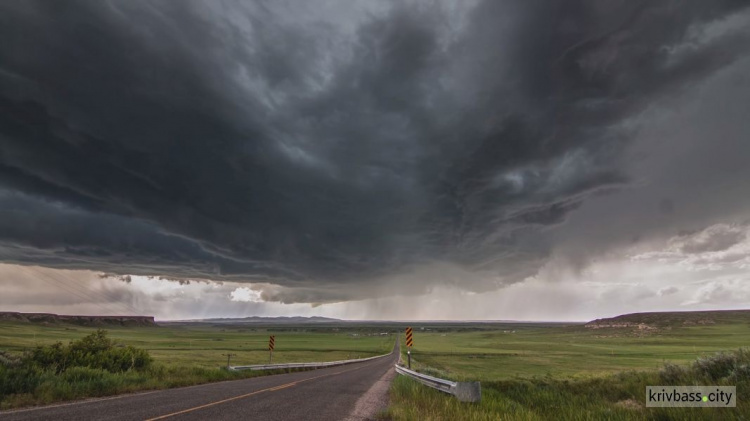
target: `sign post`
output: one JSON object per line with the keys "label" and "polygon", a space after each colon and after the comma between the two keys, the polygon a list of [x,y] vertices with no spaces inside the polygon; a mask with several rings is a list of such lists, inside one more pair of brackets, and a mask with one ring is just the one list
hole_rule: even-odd
{"label": "sign post", "polygon": [[273,363],[272,362],[272,356],[275,345],[275,335],[270,335],[269,340],[269,346],[268,344],[269,350],[269,364]]}
{"label": "sign post", "polygon": [[407,352],[408,360],[408,368],[411,369],[411,349],[413,345],[413,332],[412,327],[407,327],[406,330],[406,344],[408,348]]}
{"label": "sign post", "polygon": [[222,354],[222,355],[227,357],[227,369],[231,368],[230,367],[230,360],[232,356],[236,356],[238,354],[228,353],[226,354]]}

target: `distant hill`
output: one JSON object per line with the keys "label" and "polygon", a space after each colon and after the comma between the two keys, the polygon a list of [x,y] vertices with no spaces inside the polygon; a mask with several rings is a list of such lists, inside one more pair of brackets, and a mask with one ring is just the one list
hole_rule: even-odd
{"label": "distant hill", "polygon": [[252,316],[241,318],[217,318],[203,319],[185,320],[163,323],[200,323],[223,324],[230,324],[234,325],[241,324],[260,324],[264,325],[275,324],[282,324],[286,325],[303,324],[338,323],[343,321],[339,319],[322,317],[317,316],[309,317],[294,316],[290,317],[266,317]]}
{"label": "distant hill", "polygon": [[123,326],[133,327],[158,326],[155,322],[153,316],[92,316],[70,315],[60,315],[45,313],[0,312],[0,322],[17,322],[49,325],[52,324],[67,324],[92,327]]}
{"label": "distant hill", "polygon": [[585,327],[590,329],[613,328],[633,328],[641,330],[647,330],[671,327],[679,327],[701,325],[710,325],[720,323],[746,323],[750,322],[750,310],[722,310],[720,311],[697,311],[675,312],[657,312],[635,313],[622,315],[610,318],[597,319],[585,324]]}

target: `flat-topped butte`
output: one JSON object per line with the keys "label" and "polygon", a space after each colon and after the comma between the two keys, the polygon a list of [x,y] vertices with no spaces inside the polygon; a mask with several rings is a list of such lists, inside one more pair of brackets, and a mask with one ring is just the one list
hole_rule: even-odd
{"label": "flat-topped butte", "polygon": [[158,326],[155,321],[153,316],[96,316],[74,315],[61,315],[45,313],[0,312],[0,322],[14,322],[40,324],[67,324],[94,327],[120,326],[139,327]]}

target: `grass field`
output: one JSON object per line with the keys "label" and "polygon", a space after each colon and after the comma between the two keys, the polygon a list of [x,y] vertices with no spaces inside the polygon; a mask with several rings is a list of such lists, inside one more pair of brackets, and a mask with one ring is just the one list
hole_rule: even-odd
{"label": "grass field", "polygon": [[[590,329],[581,325],[561,326],[518,325],[492,331],[468,332],[445,332],[423,331],[415,324],[412,367],[422,372],[454,380],[478,380],[482,382],[483,398],[480,404],[458,403],[454,398],[426,388],[406,378],[397,378],[392,387],[392,404],[388,416],[398,420],[442,420],[465,419],[474,420],[613,419],[750,419],[748,376],[747,354],[737,359],[725,376],[710,377],[694,367],[696,359],[711,362],[718,351],[737,350],[750,345],[750,320],[745,316],[706,325],[683,326],[678,324],[645,331],[635,328],[612,328]],[[737,385],[738,389],[738,409],[645,408],[645,386],[665,384]],[[662,373],[665,363],[675,364],[686,370],[680,381],[669,383]]]}
{"label": "grass field", "polygon": [[[360,358],[388,353],[393,347],[394,337],[347,331],[305,332],[279,332],[272,328],[219,327],[192,325],[170,326],[164,327],[106,328],[110,337],[123,344],[146,349],[157,362],[169,367],[190,365],[194,367],[215,368],[226,365],[226,358],[222,354],[238,354],[232,357],[232,365],[266,364],[269,360],[268,343],[269,335],[275,335],[276,344],[273,356],[273,363],[296,362],[329,361],[353,358]],[[48,345],[60,341],[65,342],[85,336],[97,329],[70,325],[45,326],[22,323],[0,323],[0,349],[20,352],[38,345]]]}
{"label": "grass field", "polygon": [[456,379],[468,379],[484,381],[537,376],[586,376],[599,375],[633,369],[658,369],[664,362],[685,363],[707,354],[750,346],[750,323],[736,323],[706,326],[682,327],[639,336],[635,332],[618,329],[602,329],[592,330],[577,326],[550,328],[546,327],[520,326],[508,331],[474,332],[414,333],[415,346],[412,353],[413,366],[441,371],[444,375]]}
{"label": "grass field", "polygon": [[[5,409],[96,396],[102,396],[143,390],[185,386],[215,381],[228,380],[264,375],[268,372],[246,371],[234,372],[221,369],[228,363],[225,354],[233,354],[231,365],[265,364],[269,362],[268,335],[276,335],[273,363],[327,361],[368,357],[391,352],[396,335],[383,336],[371,330],[332,328],[321,330],[302,327],[259,327],[193,325],[169,325],[158,327],[110,327],[106,329],[109,337],[121,344],[147,350],[155,362],[146,370],[114,373],[102,370],[77,367],[58,374],[50,371],[30,372],[0,370],[0,409]],[[27,323],[0,323],[0,351],[17,356],[38,346],[51,345],[57,342],[67,343],[93,333],[97,329],[63,324],[46,326]]]}
{"label": "grass field", "polygon": [[[483,400],[478,404],[459,403],[453,398],[400,377],[395,380],[391,390],[392,404],[385,416],[397,420],[467,420],[629,419],[750,419],[749,392],[750,354],[741,354],[726,373],[712,377],[696,368],[696,358],[710,363],[717,352],[750,346],[750,317],[721,318],[717,323],[685,326],[677,322],[643,330],[636,328],[586,328],[582,325],[518,323],[414,323],[413,367],[427,373],[454,380],[478,380],[482,382]],[[218,369],[226,364],[226,353],[236,354],[231,364],[259,364],[268,362],[268,335],[276,335],[274,362],[327,361],[384,354],[391,351],[396,334],[381,336],[379,332],[402,332],[407,323],[344,323],[322,326],[268,326],[188,324],[174,324],[158,327],[108,328],[109,336],[120,343],[146,349],[155,358],[154,366],[143,372],[110,373],[76,368],[64,376],[44,375],[36,392],[12,396],[0,396],[0,407],[5,408],[148,389],[172,387],[260,375],[256,372],[230,372]],[[737,385],[739,408],[725,410],[645,409],[645,385],[667,384],[662,370],[666,362],[680,365],[680,383]],[[0,350],[18,354],[37,346],[79,339],[96,329],[69,325],[39,325],[24,323],[0,323]]]}

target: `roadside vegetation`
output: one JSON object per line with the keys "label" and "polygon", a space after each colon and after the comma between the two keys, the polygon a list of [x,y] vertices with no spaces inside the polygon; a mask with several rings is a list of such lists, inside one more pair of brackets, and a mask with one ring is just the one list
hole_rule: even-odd
{"label": "roadside vegetation", "polygon": [[[197,367],[211,369],[226,365],[226,353],[236,354],[230,362],[234,365],[264,364],[269,362],[268,341],[270,335],[276,335],[276,349],[273,355],[273,363],[324,361],[360,358],[383,354],[391,351],[394,341],[394,335],[381,336],[378,329],[366,329],[356,326],[345,326],[329,328],[298,326],[268,326],[189,324],[165,324],[155,327],[107,327],[108,336],[117,342],[146,350],[156,363],[170,368]],[[19,354],[40,345],[52,345],[57,342],[67,343],[96,331],[95,328],[64,324],[47,325],[24,323],[0,323],[0,350],[9,351]]]}
{"label": "roadside vegetation", "polygon": [[[688,323],[679,318],[670,318],[654,323],[650,320],[635,320],[635,326],[627,328],[587,328],[582,325],[556,326],[518,325],[487,332],[453,332],[437,331],[431,326],[414,325],[414,348],[412,352],[412,367],[421,372],[442,378],[461,381],[478,380],[482,385],[483,401],[477,404],[459,402],[454,398],[402,377],[395,379],[391,391],[391,407],[384,417],[396,420],[449,420],[650,419],[674,420],[691,419],[750,419],[750,353],[744,348],[750,344],[749,315],[721,312],[718,318],[705,323]],[[645,389],[649,385],[736,385],[739,397],[737,409],[709,408],[645,408]],[[406,348],[402,347],[402,360],[406,361]],[[652,328],[638,327],[645,322]]]}
{"label": "roadside vegetation", "polygon": [[[749,395],[750,360],[747,351],[722,352],[750,345],[747,315],[728,320],[688,324],[681,320],[647,329],[587,328],[580,324],[518,323],[469,324],[433,323],[413,324],[415,346],[412,352],[413,369],[451,380],[481,380],[484,398],[480,404],[466,404],[404,378],[397,378],[392,385],[392,406],[383,417],[398,420],[579,419],[731,419],[739,414],[750,420],[750,411],[743,397]],[[271,326],[178,324],[155,327],[113,327],[101,333],[89,327],[59,324],[0,323],[0,408],[5,409],[77,399],[251,377],[270,373],[224,371],[227,354],[232,354],[232,365],[268,363],[268,335],[277,336],[273,362],[329,361],[378,355],[392,351],[395,332],[403,332],[404,324],[305,326]],[[739,397],[737,410],[711,409],[645,409],[645,385],[737,385]],[[406,347],[400,349],[406,362]]]}
{"label": "roadside vegetation", "polygon": [[582,326],[542,327],[529,325],[484,332],[446,332],[422,331],[415,325],[412,355],[413,366],[419,369],[437,370],[455,379],[487,381],[536,376],[569,377],[613,374],[629,370],[657,370],[666,362],[687,364],[699,357],[750,345],[750,317],[730,323],[695,326],[673,326],[645,331],[637,329],[589,329]]}
{"label": "roadside vegetation", "polygon": [[[226,359],[222,354],[234,353],[232,364],[255,364],[268,362],[268,351],[249,351],[241,346],[248,342],[248,334],[240,339],[236,332],[228,332],[224,329],[176,329],[146,328],[114,329],[110,331],[72,328],[63,326],[47,327],[24,325],[11,326],[4,325],[0,327],[0,371],[0,410],[92,397],[99,397],[146,390],[171,388],[227,380],[233,380],[271,374],[280,372],[230,371],[225,369]],[[290,334],[282,335],[282,349],[274,354],[274,362],[299,361],[328,361],[339,359],[363,357],[387,353],[393,347],[393,338],[342,334]],[[147,343],[161,351],[164,344],[174,357],[170,362],[168,352],[155,352],[131,343]],[[186,338],[178,349],[175,345],[174,334]],[[149,342],[144,340],[143,335],[156,338],[161,334],[161,341]],[[254,333],[252,339],[267,339],[267,333]],[[76,338],[65,344],[56,337]],[[32,347],[26,347],[30,340],[43,343]],[[262,360],[252,357],[262,353]],[[340,348],[331,349],[331,344]]]}
{"label": "roadside vegetation", "polygon": [[[461,403],[452,397],[423,386],[408,378],[400,377],[395,380],[391,389],[391,406],[384,417],[395,420],[566,420],[570,419],[647,420],[716,420],[747,419],[750,414],[750,403],[746,398],[750,393],[750,352],[744,349],[699,358],[687,366],[667,363],[659,370],[641,371],[632,370],[604,376],[570,378],[546,376],[482,382],[482,401],[478,403]],[[648,385],[717,385],[736,386],[739,399],[737,408],[646,408],[645,390]]]}
{"label": "roadside vegetation", "polygon": [[145,389],[153,389],[189,385],[212,381],[238,378],[249,373],[235,373],[224,370],[197,368],[167,368],[159,364],[153,364],[153,360],[146,350],[115,343],[109,338],[104,330],[100,330],[66,345],[61,342],[37,347],[20,355],[4,351],[0,353],[0,408],[4,409],[21,406],[41,404],[87,397],[103,396]]}

